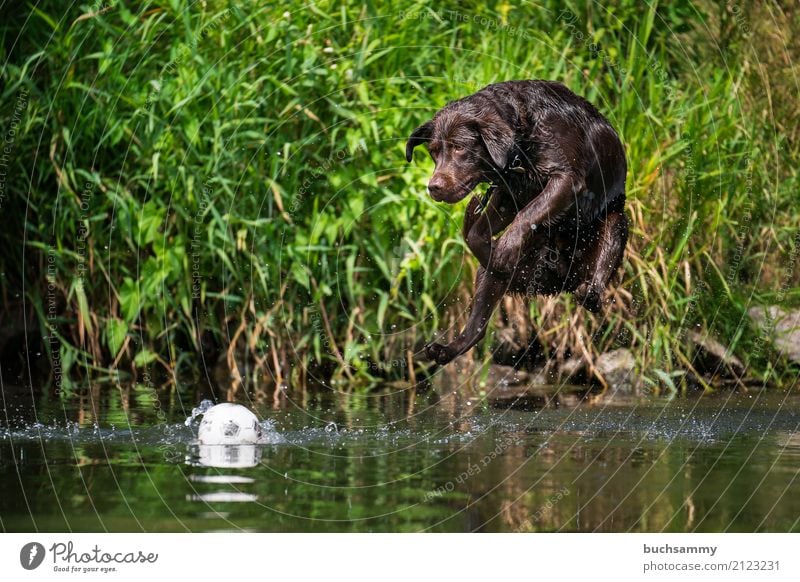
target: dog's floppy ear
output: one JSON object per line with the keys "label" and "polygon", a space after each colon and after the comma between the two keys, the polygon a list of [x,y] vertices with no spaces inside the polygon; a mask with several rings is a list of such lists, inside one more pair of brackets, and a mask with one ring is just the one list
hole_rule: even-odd
{"label": "dog's floppy ear", "polygon": [[495,167],[499,169],[505,169],[509,162],[509,158],[514,146],[515,137],[513,128],[504,121],[497,114],[488,114],[479,118],[473,120],[474,126],[480,135],[485,145]]}
{"label": "dog's floppy ear", "polygon": [[415,129],[410,135],[406,144],[406,158],[408,162],[411,162],[413,158],[413,151],[415,147],[430,140],[433,132],[433,121],[428,121]]}

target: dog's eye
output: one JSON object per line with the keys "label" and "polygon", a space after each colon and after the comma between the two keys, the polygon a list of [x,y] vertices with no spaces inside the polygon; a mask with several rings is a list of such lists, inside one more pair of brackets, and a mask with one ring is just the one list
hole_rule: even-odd
{"label": "dog's eye", "polygon": [[453,151],[456,153],[462,153],[467,149],[460,145],[456,145],[454,146],[453,147]]}

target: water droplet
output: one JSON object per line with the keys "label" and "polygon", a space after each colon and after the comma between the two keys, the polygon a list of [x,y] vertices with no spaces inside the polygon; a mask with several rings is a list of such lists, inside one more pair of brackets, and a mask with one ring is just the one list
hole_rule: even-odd
{"label": "water droplet", "polygon": [[193,408],[191,415],[185,421],[185,426],[190,426],[197,417],[203,414],[212,407],[215,405],[210,399],[204,399],[199,403],[197,407]]}

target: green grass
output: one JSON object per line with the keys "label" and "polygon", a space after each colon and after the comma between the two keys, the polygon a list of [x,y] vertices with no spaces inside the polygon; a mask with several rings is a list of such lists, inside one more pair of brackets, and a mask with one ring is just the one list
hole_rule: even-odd
{"label": "green grass", "polygon": [[[2,119],[4,133],[18,117],[2,200],[4,254],[0,260],[5,310],[35,309],[43,336],[55,335],[50,359],[61,370],[64,390],[81,370],[193,372],[215,351],[250,364],[248,381],[303,383],[312,376],[367,385],[377,376],[403,377],[409,352],[438,331],[462,322],[475,265],[458,232],[464,204],[453,208],[431,202],[423,190],[432,165],[422,152],[407,166],[402,149],[410,131],[448,101],[496,81],[520,78],[556,78],[595,103],[619,130],[629,156],[628,209],[633,228],[616,304],[602,320],[577,309],[566,296],[531,305],[540,340],[558,357],[583,346],[591,355],[613,346],[630,346],[652,382],[691,365],[686,329],[709,329],[745,359],[759,335],[743,315],[752,302],[798,302],[798,274],[790,259],[797,250],[797,142],[778,128],[751,65],[760,63],[750,34],[711,4],[614,2],[607,7],[581,2],[524,4],[326,3],[268,9],[255,2],[111,1],[103,5],[41,1],[3,20]],[[749,361],[751,373],[780,384],[788,368],[764,353]],[[486,340],[477,357],[489,357],[492,342]],[[756,7],[743,18],[758,18]]]}

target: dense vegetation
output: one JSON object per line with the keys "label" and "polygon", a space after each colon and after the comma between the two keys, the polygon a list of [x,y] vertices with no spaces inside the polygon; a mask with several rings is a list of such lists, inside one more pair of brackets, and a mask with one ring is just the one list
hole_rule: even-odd
{"label": "dense vegetation", "polygon": [[[558,79],[596,104],[620,132],[629,156],[628,195],[632,234],[614,303],[602,318],[577,309],[568,296],[530,303],[538,341],[548,358],[630,346],[650,382],[668,384],[692,364],[686,330],[711,332],[748,363],[751,374],[779,383],[786,366],[765,351],[752,349],[759,335],[744,313],[753,302],[792,304],[800,298],[798,268],[797,86],[790,59],[800,55],[789,31],[798,25],[773,2],[719,6],[715,3],[566,2],[509,3],[505,2],[266,3],[220,0],[112,0],[92,3],[44,1],[3,8],[2,29],[2,218],[0,276],[4,316],[35,320],[49,361],[65,393],[80,370],[99,379],[107,370],[187,372],[222,359],[245,363],[251,379],[302,384],[310,376],[367,382],[376,377],[402,378],[423,340],[462,323],[475,269],[458,231],[465,202],[454,209],[432,202],[423,190],[432,164],[420,150],[411,166],[402,158],[405,136],[443,104],[495,81],[519,78]],[[490,358],[493,342],[486,341],[474,357]]]}

